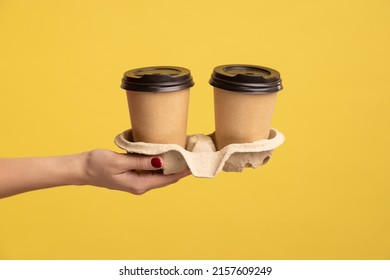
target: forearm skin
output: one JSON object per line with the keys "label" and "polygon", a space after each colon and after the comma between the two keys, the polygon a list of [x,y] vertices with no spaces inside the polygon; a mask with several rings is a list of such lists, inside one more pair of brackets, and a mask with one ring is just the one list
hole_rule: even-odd
{"label": "forearm skin", "polygon": [[0,198],[2,198],[29,191],[65,185],[81,185],[85,184],[85,170],[84,165],[85,163],[86,153],[72,155],[47,157],[17,158],[0,158]]}

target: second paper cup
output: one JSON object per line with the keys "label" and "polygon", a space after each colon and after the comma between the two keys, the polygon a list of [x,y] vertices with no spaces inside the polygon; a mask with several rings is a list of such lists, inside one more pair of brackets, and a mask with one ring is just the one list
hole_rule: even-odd
{"label": "second paper cup", "polygon": [[277,92],[282,89],[280,75],[278,71],[265,67],[253,65],[233,64],[219,66],[214,69],[209,83],[214,86],[215,133],[215,138],[217,149],[219,150],[230,144],[243,143],[249,143],[263,139],[268,139],[276,98]]}

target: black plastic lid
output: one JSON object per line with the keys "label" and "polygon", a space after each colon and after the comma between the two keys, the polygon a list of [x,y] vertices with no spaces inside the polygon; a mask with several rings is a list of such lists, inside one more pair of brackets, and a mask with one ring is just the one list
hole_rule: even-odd
{"label": "black plastic lid", "polygon": [[239,64],[231,64],[229,65],[224,65],[215,67],[210,79],[209,83],[215,87],[226,90],[239,92],[243,92],[255,94],[263,94],[277,92],[283,88],[279,72],[275,70],[262,66]]}
{"label": "black plastic lid", "polygon": [[192,87],[194,84],[191,74],[189,70],[185,68],[172,66],[156,66],[152,67],[147,67],[130,70],[124,73],[124,78],[123,76],[121,87],[126,90],[136,91],[151,92],[167,92],[180,90]]}

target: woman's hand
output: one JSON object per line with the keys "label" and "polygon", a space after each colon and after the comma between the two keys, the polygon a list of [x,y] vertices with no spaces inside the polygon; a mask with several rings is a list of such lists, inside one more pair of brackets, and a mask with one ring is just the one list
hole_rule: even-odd
{"label": "woman's hand", "polygon": [[107,150],[98,149],[78,154],[62,156],[44,157],[20,158],[0,158],[0,198],[6,197],[30,191],[58,186],[73,185],[93,185],[111,189],[125,191],[134,194],[142,194],[152,189],[162,187],[176,182],[180,179],[190,174],[190,170],[186,170],[180,173],[168,175],[162,174],[161,170],[164,164],[162,158],[157,156],[149,156],[120,154]]}
{"label": "woman's hand", "polygon": [[188,169],[180,173],[165,175],[162,173],[163,161],[161,157],[155,156],[133,155],[120,154],[107,150],[98,149],[86,153],[85,172],[85,184],[92,185],[129,192],[137,195],[142,194],[152,189],[162,187],[176,182],[187,175],[191,174]]}

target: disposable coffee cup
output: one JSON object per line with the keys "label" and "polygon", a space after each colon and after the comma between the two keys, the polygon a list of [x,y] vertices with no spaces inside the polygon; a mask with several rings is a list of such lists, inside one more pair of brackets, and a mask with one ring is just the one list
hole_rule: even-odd
{"label": "disposable coffee cup", "polygon": [[216,148],[219,150],[230,144],[243,143],[251,143],[263,139],[268,139],[271,127],[272,117],[276,100],[277,92],[282,89],[282,85],[280,75],[278,71],[262,66],[238,64],[224,65],[216,67],[211,75],[210,84],[214,86],[215,131]]}
{"label": "disposable coffee cup", "polygon": [[194,84],[190,71],[186,68],[171,66],[156,66],[154,67],[147,67],[130,70],[124,73],[121,86],[126,91],[132,129],[133,139],[136,142],[140,142],[164,144],[178,144],[184,148],[186,143],[186,136],[189,99],[190,89]]}

